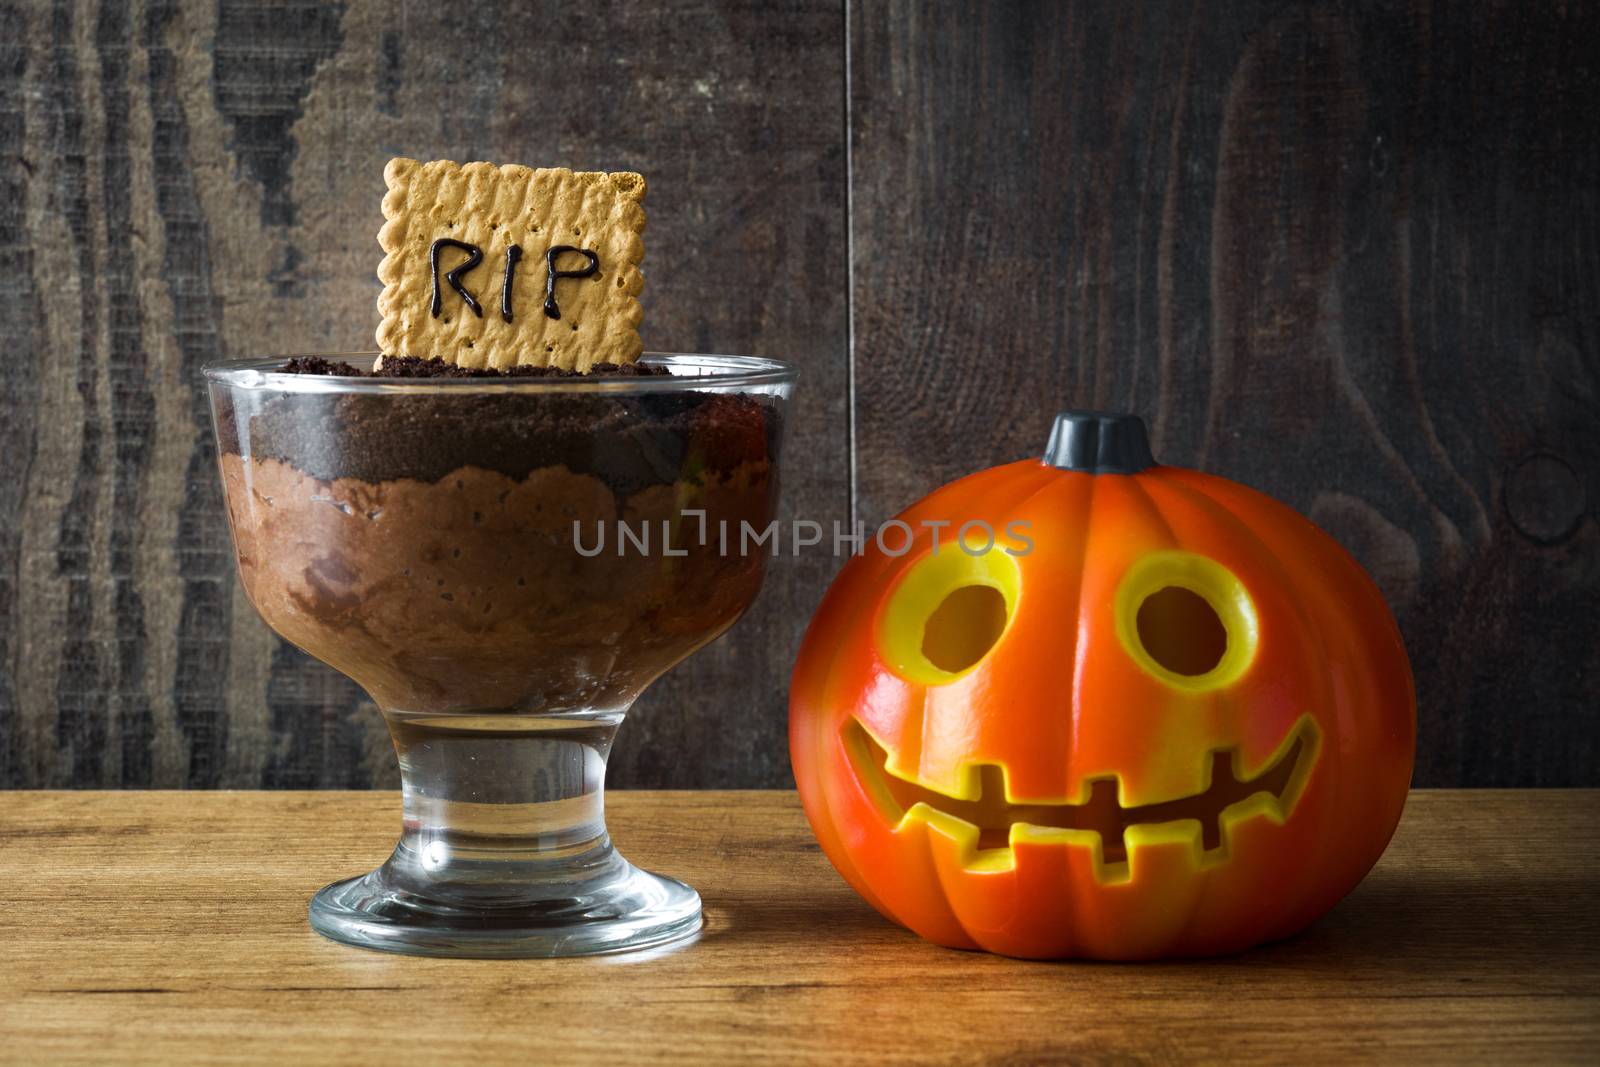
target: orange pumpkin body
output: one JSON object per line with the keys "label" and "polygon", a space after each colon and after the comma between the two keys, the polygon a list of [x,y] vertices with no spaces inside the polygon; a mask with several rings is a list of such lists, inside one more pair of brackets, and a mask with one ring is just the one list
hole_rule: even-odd
{"label": "orange pumpkin body", "polygon": [[[1135,473],[1094,473],[1027,460],[974,474],[940,489],[898,517],[913,529],[908,552],[895,532],[848,562],[809,627],[791,682],[790,737],[794,770],[806,813],[827,856],[851,885],[884,914],[936,943],[1018,956],[1129,959],[1228,953],[1299,931],[1348,893],[1380,857],[1400,817],[1412,769],[1416,720],[1410,668],[1398,630],[1373,581],[1339,545],[1292,509],[1233,482],[1188,470],[1150,465]],[[979,553],[983,528],[996,532],[996,547]]]}

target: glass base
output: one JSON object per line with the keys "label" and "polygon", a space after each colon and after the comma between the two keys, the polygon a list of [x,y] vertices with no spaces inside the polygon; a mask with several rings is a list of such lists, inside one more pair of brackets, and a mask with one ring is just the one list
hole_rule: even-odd
{"label": "glass base", "polygon": [[314,896],[309,907],[310,926],[323,936],[350,945],[404,954],[477,958],[524,958],[568,956],[655,948],[693,937],[701,928],[701,900],[696,891],[682,882],[638,869],[617,857],[618,869],[602,882],[561,886],[557,895],[471,904],[430,899],[395,885],[386,866],[366,875],[328,885]]}
{"label": "glass base", "polygon": [[404,806],[401,839],[387,862],[367,875],[329,885],[312,898],[308,916],[315,931],[345,944],[400,953],[455,957],[549,957],[647,949],[692,937],[701,928],[701,898],[688,885],[638,869],[617,854],[605,829],[603,806],[604,764],[622,712],[421,716],[386,712],[400,763]]}

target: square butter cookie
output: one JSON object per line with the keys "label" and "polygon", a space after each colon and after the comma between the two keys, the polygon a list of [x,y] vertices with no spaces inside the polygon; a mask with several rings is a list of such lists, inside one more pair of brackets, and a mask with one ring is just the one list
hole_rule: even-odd
{"label": "square butter cookie", "polygon": [[385,168],[384,225],[378,237],[385,254],[377,272],[383,284],[377,342],[382,355],[438,358],[461,366],[503,368],[519,364],[551,365],[584,372],[595,363],[628,363],[639,357],[642,275],[645,179],[635,172],[589,172],[395,158]]}

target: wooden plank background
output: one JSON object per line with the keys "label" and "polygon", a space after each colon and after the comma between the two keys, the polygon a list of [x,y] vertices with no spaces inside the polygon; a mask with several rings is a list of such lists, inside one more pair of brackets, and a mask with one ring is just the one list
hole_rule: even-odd
{"label": "wooden plank background", "polygon": [[[1281,497],[1331,530],[1371,569],[1401,618],[1418,676],[1420,785],[1600,785],[1600,67],[1595,4],[992,3],[643,1],[626,5],[324,4],[301,0],[0,0],[0,525],[0,786],[361,787],[395,782],[381,721],[357,688],[273,638],[237,591],[196,368],[217,357],[371,347],[382,163],[393,154],[638,169],[651,176],[646,346],[779,355],[805,368],[786,460],[787,515],[878,522],[957,473],[1040,451],[1051,411],[1069,405],[1132,409],[1150,420],[1159,458],[1228,475]],[[719,787],[787,785],[783,703],[789,659],[837,561],[817,552],[774,562],[760,603],[734,632],[657,684],[625,727],[612,762],[614,785]]]}

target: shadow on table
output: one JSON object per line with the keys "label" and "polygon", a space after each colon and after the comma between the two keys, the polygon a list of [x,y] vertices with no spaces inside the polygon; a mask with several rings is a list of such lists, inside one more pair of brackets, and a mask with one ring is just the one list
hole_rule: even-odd
{"label": "shadow on table", "polygon": [[1548,973],[1574,963],[1588,969],[1600,948],[1600,889],[1576,877],[1523,877],[1508,871],[1473,877],[1438,871],[1405,872],[1373,875],[1326,916],[1300,935],[1247,954],[1265,961],[1307,961],[1329,955],[1355,970],[1366,964],[1391,974],[1397,967],[1467,974],[1490,965],[1502,977],[1521,971]]}
{"label": "shadow on table", "polygon": [[[1469,974],[1492,968],[1497,975],[1548,974],[1565,966],[1588,970],[1600,949],[1600,890],[1576,878],[1530,881],[1506,873],[1474,878],[1442,872],[1376,873],[1326,916],[1296,937],[1246,952],[1232,961],[1262,966],[1264,970],[1314,968],[1334,962],[1353,979],[1369,972],[1392,980],[1409,971],[1420,975]],[[739,898],[710,901],[703,941],[726,945],[745,943],[766,948],[804,945],[821,953],[837,947],[917,943],[917,939],[848,891],[832,891],[824,893],[792,893],[760,899]]]}
{"label": "shadow on table", "polygon": [[823,952],[841,945],[915,937],[880,914],[855,894],[842,890],[823,893],[795,893],[756,899],[747,897],[716,899],[707,901],[707,923],[701,939],[722,944],[749,942],[768,946],[805,944]]}

